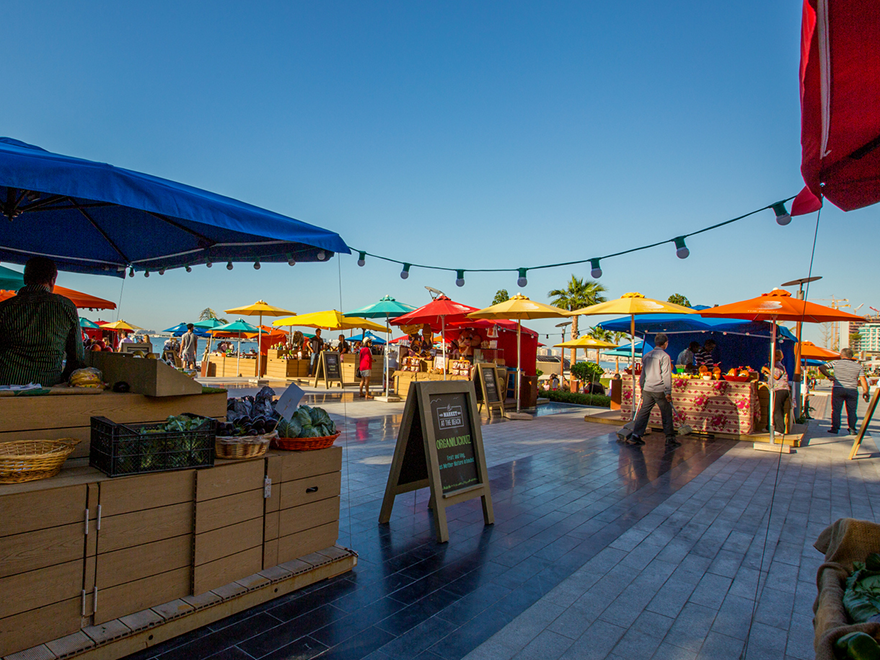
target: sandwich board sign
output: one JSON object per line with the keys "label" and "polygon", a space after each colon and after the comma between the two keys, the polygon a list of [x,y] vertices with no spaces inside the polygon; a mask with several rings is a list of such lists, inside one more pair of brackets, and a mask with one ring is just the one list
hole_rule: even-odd
{"label": "sandwich board sign", "polygon": [[478,363],[475,375],[480,387],[482,401],[486,406],[491,420],[497,408],[499,415],[503,417],[504,407],[504,400],[501,396],[495,365],[488,363]]}
{"label": "sandwich board sign", "polygon": [[386,523],[390,520],[394,499],[397,495],[423,488],[430,488],[433,512],[438,542],[447,542],[449,537],[446,510],[449,506],[475,498],[481,498],[485,525],[494,524],[494,515],[473,381],[413,381],[410,386],[379,518],[379,523]]}
{"label": "sandwich board sign", "polygon": [[876,410],[880,396],[880,387],[878,387],[870,400],[860,428],[853,443],[849,456],[849,461],[854,459],[865,436],[870,423]]}
{"label": "sandwich board sign", "polygon": [[330,388],[331,384],[338,383],[340,387],[343,387],[341,374],[340,353],[336,352],[323,351],[320,355],[316,365],[313,387],[317,387],[320,380],[323,380],[326,389]]}

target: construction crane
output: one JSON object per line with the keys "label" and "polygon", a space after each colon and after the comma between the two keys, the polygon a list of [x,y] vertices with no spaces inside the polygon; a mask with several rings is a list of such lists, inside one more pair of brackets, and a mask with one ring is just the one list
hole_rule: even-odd
{"label": "construction crane", "polygon": [[[831,339],[829,348],[834,351],[839,351],[840,345],[840,339],[839,334],[840,322],[833,322],[831,325]],[[830,302],[830,307],[834,309],[840,309],[843,307],[849,307],[849,300],[836,298],[832,293],[831,298],[821,299],[817,299],[817,301]],[[839,303],[846,303],[842,305]]]}

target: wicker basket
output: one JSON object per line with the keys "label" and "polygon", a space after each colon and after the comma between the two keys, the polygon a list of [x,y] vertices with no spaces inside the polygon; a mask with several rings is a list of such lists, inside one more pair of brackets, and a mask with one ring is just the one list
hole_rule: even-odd
{"label": "wicker basket", "polygon": [[24,440],[0,442],[0,483],[4,484],[19,483],[47,478],[54,476],[60,471],[63,464],[80,440],[68,438],[53,440]]}
{"label": "wicker basket", "polygon": [[256,458],[265,455],[271,443],[277,436],[277,432],[274,431],[268,434],[252,436],[217,436],[215,443],[215,454],[217,458],[232,460]]}
{"label": "wicker basket", "polygon": [[275,449],[290,451],[304,451],[324,449],[332,445],[342,432],[337,432],[335,435],[312,438],[274,438],[271,446]]}

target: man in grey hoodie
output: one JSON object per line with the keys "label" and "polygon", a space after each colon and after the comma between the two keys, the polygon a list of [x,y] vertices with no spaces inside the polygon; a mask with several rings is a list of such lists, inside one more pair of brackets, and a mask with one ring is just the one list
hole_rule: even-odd
{"label": "man in grey hoodie", "polygon": [[640,446],[645,444],[642,438],[647,429],[650,414],[655,404],[660,408],[667,449],[680,446],[676,439],[671,402],[672,388],[672,360],[665,350],[668,344],[668,336],[659,332],[655,338],[655,348],[642,358],[642,370],[640,378],[640,387],[642,395],[641,404],[635,419],[633,434],[626,439],[627,444]]}

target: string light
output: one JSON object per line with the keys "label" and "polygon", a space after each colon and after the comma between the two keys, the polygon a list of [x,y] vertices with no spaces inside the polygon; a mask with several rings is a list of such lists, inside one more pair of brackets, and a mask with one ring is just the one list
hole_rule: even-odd
{"label": "string light", "polygon": [[211,260],[207,258],[206,262],[206,266],[207,268],[211,268],[212,266],[213,265]]}
{"label": "string light", "polygon": [[527,272],[527,268],[519,268],[518,271],[517,287],[526,287],[528,283],[527,276],[526,277]]}
{"label": "string light", "polygon": [[676,248],[676,256],[681,259],[685,259],[689,256],[690,252],[685,243],[685,237],[681,236],[674,239],[674,243]]}
{"label": "string light", "polygon": [[191,273],[192,271],[192,270],[191,266],[187,265],[186,267],[185,265],[185,270],[187,273]]}
{"label": "string light", "polygon": [[781,226],[787,226],[792,220],[791,216],[786,209],[784,202],[778,202],[770,206],[776,215],[776,222]]}
{"label": "string light", "polygon": [[229,271],[233,270],[233,264],[231,260],[227,263],[226,267]]}
{"label": "string light", "polygon": [[144,272],[144,277],[147,278],[149,277],[149,272],[150,271],[146,270]]}
{"label": "string light", "polygon": [[129,277],[134,277],[135,273],[134,269],[132,266],[129,270]]}
{"label": "string light", "polygon": [[261,266],[259,259],[260,258],[257,258],[253,266],[254,269],[256,270],[260,270]]}
{"label": "string light", "polygon": [[296,261],[292,254],[288,253],[287,255],[288,259],[288,265],[292,267],[296,265]]}
{"label": "string light", "polygon": [[322,261],[326,259],[326,253],[322,250],[321,250],[316,254],[318,261]]}
{"label": "string light", "polygon": [[441,266],[409,263],[361,250],[357,250],[359,258],[358,265],[363,266],[367,255],[380,260],[402,265],[401,278],[407,280],[411,267],[456,272],[456,285],[464,286],[464,272],[517,272],[519,276],[517,282],[522,287],[521,280],[527,281],[526,275],[527,271],[577,265],[589,263],[591,267],[591,275],[595,280],[604,275],[599,261],[658,247],[671,241],[675,244],[677,257],[682,259],[687,258],[691,252],[684,242],[686,238],[717,229],[744,219],[768,209],[774,210],[779,225],[790,224],[791,218],[784,205],[795,197],[793,196],[778,202],[727,220],[673,238],[661,240],[653,243],[594,257],[563,262],[516,268],[459,269]]}
{"label": "string light", "polygon": [[158,270],[160,276],[165,274],[165,268],[163,267],[164,268],[160,268],[159,272]]}

